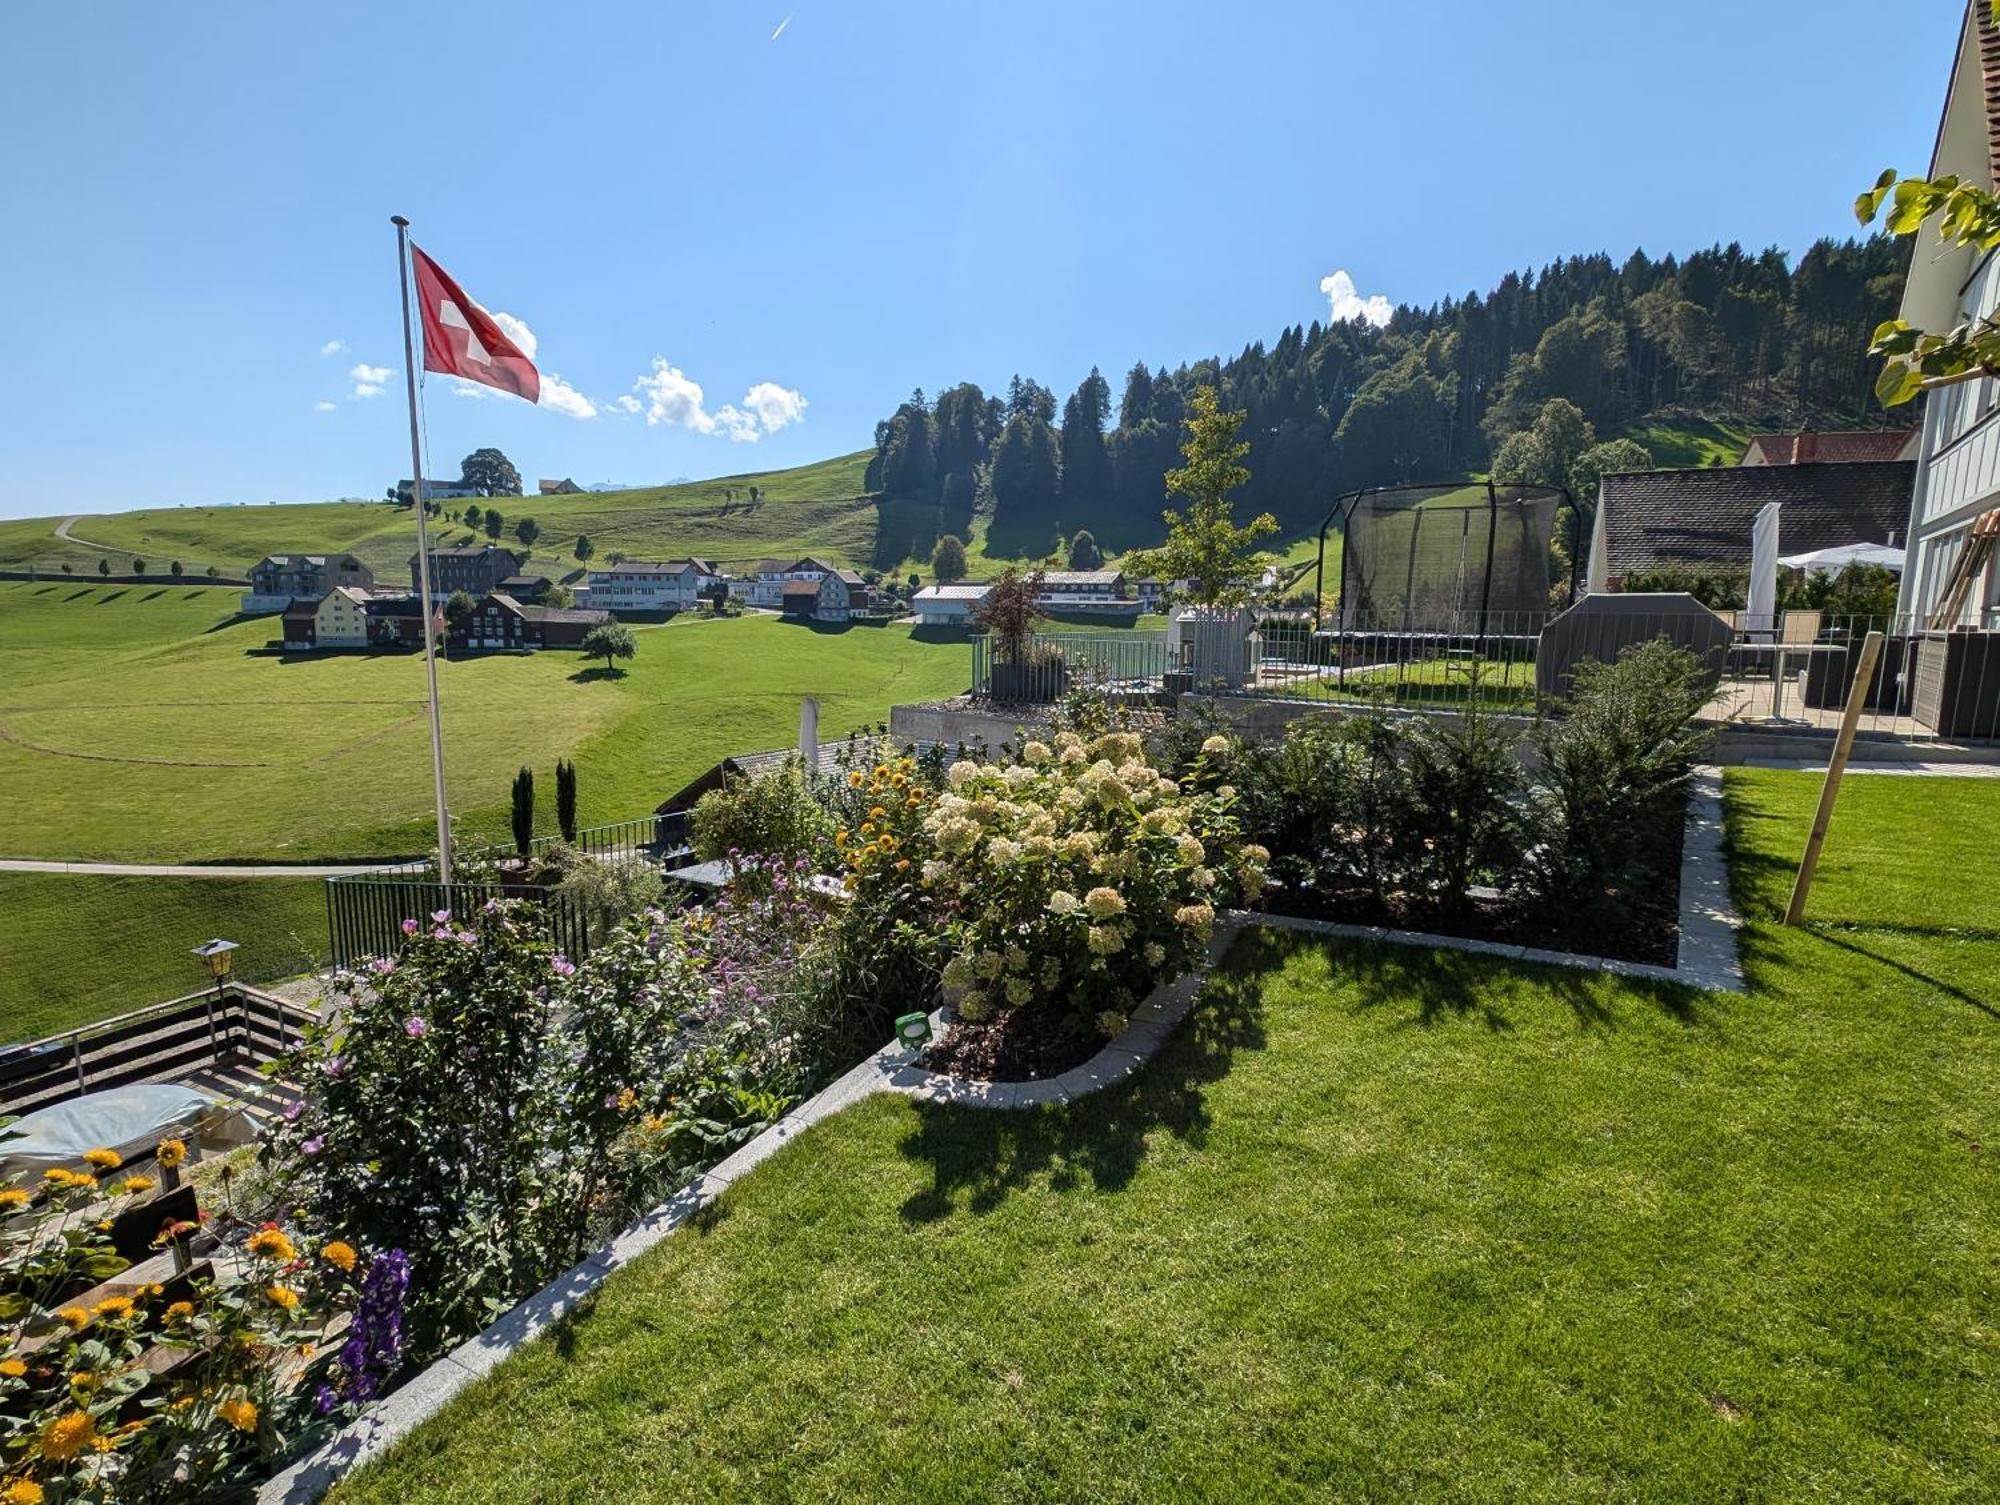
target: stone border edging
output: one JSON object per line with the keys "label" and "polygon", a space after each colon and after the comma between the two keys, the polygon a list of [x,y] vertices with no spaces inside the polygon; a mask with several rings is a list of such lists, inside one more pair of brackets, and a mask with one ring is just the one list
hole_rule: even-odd
{"label": "stone border edging", "polygon": [[1677,963],[1672,967],[1534,947],[1375,926],[1260,913],[1240,917],[1259,925],[1314,934],[1476,954],[1605,973],[1629,978],[1683,983],[1711,991],[1746,991],[1736,937],[1742,923],[1731,902],[1725,852],[1720,768],[1698,768],[1691,791],[1684,835],[1680,877]]}
{"label": "stone border edging", "polygon": [[[632,1262],[716,1200],[727,1187],[813,1125],[857,1102],[885,1091],[918,1100],[1005,1111],[1070,1102],[1126,1079],[1157,1051],[1189,1012],[1208,975],[1244,927],[1256,925],[1322,935],[1471,953],[1728,991],[1744,990],[1724,847],[1720,769],[1703,766],[1694,779],[1684,837],[1680,893],[1680,936],[1677,966],[1670,967],[1411,931],[1238,911],[1220,917],[1203,967],[1156,989],[1134,1012],[1126,1029],[1084,1064],[1043,1082],[990,1083],[955,1077],[916,1066],[901,1045],[891,1042],[789,1113],[477,1335],[467,1340],[259,1489],[257,1505],[309,1505],[347,1474],[383,1452],[438,1412],[458,1393],[571,1312],[614,1271]],[[950,1018],[942,1009],[932,1015],[934,1029]]]}

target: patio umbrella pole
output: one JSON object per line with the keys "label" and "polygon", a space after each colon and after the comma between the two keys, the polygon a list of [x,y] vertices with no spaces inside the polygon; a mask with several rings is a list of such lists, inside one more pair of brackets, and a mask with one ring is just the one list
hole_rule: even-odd
{"label": "patio umbrella pole", "polygon": [[1864,640],[1816,812],[1785,917],[1787,926],[1801,925],[1806,903],[1852,746],[1885,635],[1880,630],[1870,630]]}

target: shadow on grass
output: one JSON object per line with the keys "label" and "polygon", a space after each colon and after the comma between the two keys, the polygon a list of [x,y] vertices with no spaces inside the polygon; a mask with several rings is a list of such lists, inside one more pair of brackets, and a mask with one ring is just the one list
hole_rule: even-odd
{"label": "shadow on grass", "polygon": [[126,589],[113,590],[93,604],[108,604],[120,599],[129,593]]}
{"label": "shadow on grass", "polygon": [[1960,986],[1859,943],[1859,939],[1873,934],[1922,938],[1944,938],[1991,942],[2000,939],[2000,934],[1985,930],[1955,930],[1931,927],[1880,925],[1839,933],[1828,927],[1808,922],[1805,931],[1821,942],[1880,965],[1963,1003],[1993,1019],[2000,1020],[2000,1007],[1994,1002],[1972,994]]}
{"label": "shadow on grass", "polygon": [[1058,1193],[1085,1186],[1099,1192],[1123,1190],[1143,1163],[1151,1139],[1162,1132],[1197,1148],[1205,1144],[1211,1122],[1206,1090],[1230,1072],[1238,1052],[1264,1047],[1263,982],[1284,963],[1280,955],[1250,967],[1226,968],[1213,977],[1193,1010],[1164,1047],[1131,1078],[1068,1106],[1019,1112],[959,1108],[917,1100],[919,1127],[900,1144],[904,1157],[929,1165],[933,1184],[904,1202],[901,1214],[911,1222],[934,1222],[962,1206],[978,1215],[993,1211],[1014,1191],[1041,1177]]}
{"label": "shadow on grass", "polygon": [[[220,632],[254,619],[252,615],[238,611],[208,627],[203,630],[204,635]],[[274,617],[279,614],[262,614]]]}
{"label": "shadow on grass", "polygon": [[1382,943],[1359,943],[1337,948],[1335,969],[1353,982],[1362,1009],[1402,1011],[1411,1027],[1430,1028],[1450,1020],[1473,1019],[1495,1033],[1510,1033],[1515,1026],[1502,1005],[1526,983],[1540,994],[1556,998],[1568,1008],[1580,1030],[1615,1030],[1622,1022],[1613,1004],[1620,995],[1640,1000],[1681,1025],[1692,1027],[1708,1024],[1701,1008],[1702,991],[1683,984],[1624,978],[1608,987],[1604,973],[1570,967],[1520,962],[1457,951]]}
{"label": "shadow on grass", "polygon": [[573,672],[567,678],[573,683],[586,684],[609,680],[617,680],[626,677],[627,671],[621,668],[596,665]]}

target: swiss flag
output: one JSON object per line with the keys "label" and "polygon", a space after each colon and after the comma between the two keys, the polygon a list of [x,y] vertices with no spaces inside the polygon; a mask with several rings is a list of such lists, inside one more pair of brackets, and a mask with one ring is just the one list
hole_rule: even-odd
{"label": "swiss flag", "polygon": [[465,294],[447,272],[419,248],[412,246],[417,294],[421,312],[425,370],[459,376],[538,403],[540,383],[536,367],[486,311]]}

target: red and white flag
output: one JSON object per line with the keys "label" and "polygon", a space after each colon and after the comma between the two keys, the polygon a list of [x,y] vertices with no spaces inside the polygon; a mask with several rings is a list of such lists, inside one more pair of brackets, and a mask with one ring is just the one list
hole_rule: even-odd
{"label": "red and white flag", "polygon": [[422,320],[425,369],[468,379],[538,403],[540,382],[536,367],[487,312],[465,294],[447,272],[413,244],[415,279]]}

